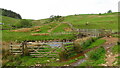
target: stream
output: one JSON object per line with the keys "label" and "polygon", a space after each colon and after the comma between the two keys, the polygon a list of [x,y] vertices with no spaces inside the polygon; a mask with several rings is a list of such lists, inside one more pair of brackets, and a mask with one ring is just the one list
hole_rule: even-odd
{"label": "stream", "polygon": [[58,47],[63,45],[64,44],[72,44],[74,42],[28,42],[28,44],[37,45],[50,45],[52,47]]}

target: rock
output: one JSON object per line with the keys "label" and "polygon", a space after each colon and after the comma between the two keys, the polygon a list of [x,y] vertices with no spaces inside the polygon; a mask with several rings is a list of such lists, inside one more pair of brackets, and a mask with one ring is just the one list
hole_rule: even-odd
{"label": "rock", "polygon": [[50,62],[50,60],[47,60],[47,62]]}

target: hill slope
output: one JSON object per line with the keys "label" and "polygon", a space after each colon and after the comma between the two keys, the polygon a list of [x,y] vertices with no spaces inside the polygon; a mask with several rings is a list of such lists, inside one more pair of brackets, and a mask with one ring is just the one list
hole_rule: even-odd
{"label": "hill slope", "polygon": [[77,28],[86,29],[110,29],[117,30],[118,28],[118,13],[110,13],[106,14],[101,14],[103,15],[95,14],[88,14],[74,15],[69,16],[65,17],[65,18],[64,22],[68,22],[72,24]]}
{"label": "hill slope", "polygon": [[[31,30],[29,30],[30,31],[23,33],[25,32],[19,32],[19,29],[18,32],[12,32],[7,30],[3,31],[3,41],[6,41],[17,40],[15,39],[20,40],[44,40],[48,39],[46,40],[55,39],[72,39],[76,37],[72,34],[71,29],[70,25],[69,25],[65,23],[70,23],[74,26],[73,27],[81,29],[111,29],[115,31],[119,30],[118,29],[118,20],[117,22],[118,17],[118,13],[111,13],[107,14],[101,14],[103,15],[95,14],[86,14],[74,15],[66,16],[64,17],[64,21],[60,22],[47,22],[47,23],[45,22],[49,20],[48,19],[36,20],[31,20],[31,21],[33,25]],[[3,23],[7,24],[8,27],[8,24],[15,24],[19,22],[20,20],[21,19],[16,19],[8,17],[3,16]],[[39,35],[37,36],[31,36],[33,35]],[[13,37],[14,34],[14,38],[10,38]],[[39,27],[36,27],[37,25]],[[64,32],[63,33],[63,34],[60,33]],[[35,26],[35,29],[33,29],[34,28]],[[25,29],[27,30],[29,29]],[[71,33],[69,33],[70,31]],[[41,34],[42,32],[42,36]],[[56,34],[58,35],[55,35]]]}

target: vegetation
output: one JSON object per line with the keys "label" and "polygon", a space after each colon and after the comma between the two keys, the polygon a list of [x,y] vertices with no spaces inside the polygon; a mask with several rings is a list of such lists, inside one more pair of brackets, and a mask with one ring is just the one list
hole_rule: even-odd
{"label": "vegetation", "polygon": [[112,47],[112,51],[115,55],[116,54],[120,53],[119,49],[120,47],[119,45],[114,45],[116,46]]}
{"label": "vegetation", "polygon": [[[65,34],[59,35],[51,35],[41,36],[43,35],[39,36],[32,36],[31,33],[33,32],[13,32],[6,30],[5,30],[1,33],[3,33],[2,36],[3,39],[1,40],[8,42],[17,40],[19,42],[26,40],[37,40],[35,41],[39,40],[37,41],[42,40],[52,40],[57,39],[62,40],[66,39],[67,40],[74,40],[75,38],[76,37],[72,34],[67,34],[63,35]],[[14,36],[14,37],[13,38],[13,36]]]}
{"label": "vegetation", "polygon": [[86,37],[88,38],[83,38],[79,39],[74,42],[74,49],[77,53],[81,53],[83,51],[87,49],[93,48],[102,44],[106,41],[98,38],[94,38]]}
{"label": "vegetation", "polygon": [[59,62],[53,62],[48,64],[48,66],[63,66],[70,65],[72,63],[76,62],[78,60],[85,58],[84,56],[80,56],[78,57],[73,59],[67,60],[69,61]]}
{"label": "vegetation", "polygon": [[116,57],[117,58],[116,62],[117,60],[117,64],[115,65],[119,66],[120,64],[120,56]]}
{"label": "vegetation", "polygon": [[78,54],[74,51],[73,44],[68,44],[70,45],[66,44],[65,46],[64,44],[63,50],[59,53],[60,59],[61,61],[66,60]]}
{"label": "vegetation", "polygon": [[66,60],[76,55],[81,53],[87,49],[93,48],[97,46],[99,46],[105,42],[105,40],[100,39],[96,38],[92,38],[86,37],[88,38],[83,38],[75,41],[74,44],[68,44],[64,45],[63,51],[62,51],[59,53],[61,61],[62,60]]}
{"label": "vegetation", "polygon": [[[120,49],[120,43],[118,41],[118,45],[113,46],[112,48],[112,52],[113,54],[117,54],[119,55],[115,58],[118,59],[113,62],[113,63],[115,66],[119,66],[120,64],[120,55],[119,57],[120,52],[119,47]],[[116,64],[116,62],[117,62],[117,63]]]}
{"label": "vegetation", "polygon": [[22,19],[18,25],[17,24],[17,28],[24,28],[32,26],[32,25],[28,20]]}
{"label": "vegetation", "polygon": [[[48,66],[61,66],[68,65],[76,61],[80,59],[84,58],[84,56],[81,56],[74,59],[72,59],[68,61],[62,62],[56,61],[56,59],[46,58],[48,57],[38,58],[33,58],[30,56],[24,56],[24,57],[17,55],[16,57],[15,55],[13,59],[12,57],[14,56],[10,56],[7,58],[12,59],[9,61],[15,61],[13,62],[9,62],[5,64],[8,66],[36,66],[34,65],[39,64],[43,66],[47,65]],[[51,62],[46,61],[48,60]],[[4,68],[4,65],[3,66]],[[77,60],[76,60],[76,59],[77,59]]]}
{"label": "vegetation", "polygon": [[[117,32],[118,28],[117,15],[119,13],[112,13],[112,11],[108,11],[108,13],[102,14],[84,14],[65,16],[66,17],[58,16],[49,16],[51,17],[47,19],[37,20],[21,19],[21,16],[18,14],[9,10],[2,9],[3,11],[3,16],[2,14],[3,21],[0,21],[0,22],[4,23],[2,25],[2,34],[3,32],[2,41],[5,42],[15,42],[19,43],[26,40],[27,41],[32,41],[55,40],[61,40],[59,41],[68,40],[75,40],[73,44],[65,44],[61,50],[61,48],[57,50],[59,52],[59,56],[61,57],[53,58],[47,57],[37,58],[33,58],[33,56],[30,56],[28,51],[26,48],[25,51],[24,56],[18,55],[11,55],[11,54],[8,50],[4,50],[3,48],[3,56],[5,56],[1,59],[5,60],[3,66],[20,66],[35,66],[36,64],[40,64],[43,66],[61,66],[68,65],[72,63],[77,61],[79,59],[85,58],[84,56],[74,57],[86,50],[89,49],[99,46],[105,42],[106,41],[98,38],[85,37],[76,40],[77,33],[80,34],[82,33],[76,31],[76,33],[72,27],[72,26],[68,25],[68,23],[72,24],[73,28],[84,29],[111,29],[115,32]],[[88,60],[81,64],[80,66],[97,66],[98,64],[105,63],[104,59],[105,57],[105,51],[103,47],[100,47],[100,48],[93,50],[87,53],[88,57],[89,57]],[[49,50],[41,50],[37,52],[48,52],[54,49],[48,48],[44,48]],[[118,45],[117,45],[111,50],[115,53],[117,53]],[[71,59],[71,58],[75,58],[76,59]],[[58,47],[54,48],[57,49],[57,48]],[[7,45],[9,45],[8,43]],[[44,55],[43,53],[42,55]],[[64,63],[63,61],[64,59]]]}
{"label": "vegetation", "polygon": [[[118,21],[117,23],[118,15],[117,17],[118,13],[107,13],[105,14],[100,15],[98,14],[80,14],[76,16],[74,15],[67,16],[65,17],[63,22],[69,22],[74,25],[74,27],[81,29],[111,29],[115,31],[118,30]],[[88,25],[85,24],[88,22]]]}
{"label": "vegetation", "polygon": [[106,13],[112,13],[112,10],[110,10]]}
{"label": "vegetation", "polygon": [[49,22],[54,22],[52,21],[57,22],[57,21],[60,22],[64,20],[64,18],[63,17],[58,15],[58,16],[51,15],[49,19]]}
{"label": "vegetation", "polygon": [[93,48],[97,46],[102,45],[104,43],[105,43],[106,40],[100,39],[96,39],[98,40],[94,40],[96,41],[94,42],[88,47],[86,48]]}
{"label": "vegetation", "polygon": [[15,25],[16,26],[20,21],[20,19],[17,19],[5,16],[2,16],[2,21],[0,21],[1,22],[3,23],[2,28],[4,30],[6,30],[13,29]]}
{"label": "vegetation", "polygon": [[105,49],[102,47],[99,48],[94,50],[93,50],[87,53],[87,54],[89,58],[89,59],[81,64],[79,65],[82,66],[98,66],[98,64],[100,64],[105,63],[105,59],[104,61],[105,55]]}
{"label": "vegetation", "polygon": [[0,8],[1,11],[2,9],[2,16],[5,16],[14,18],[18,19],[22,19],[22,17],[17,13],[10,10],[5,10],[7,9]]}
{"label": "vegetation", "polygon": [[[104,29],[112,29],[112,30],[116,31],[118,28],[117,25],[119,24],[117,23],[117,13],[108,13],[108,14],[103,14],[99,16],[98,14],[84,14],[83,15],[81,14],[81,15],[71,15],[71,16],[66,16],[66,17],[65,16],[63,22],[68,22],[71,23],[75,28],[80,28],[80,29],[103,29],[104,26]],[[71,39],[76,37],[73,36],[73,34],[70,35],[68,36],[67,36],[68,34],[67,35],[58,35],[58,36],[54,35],[53,36],[49,37],[48,36],[40,36],[39,38],[38,36],[30,36],[30,34],[32,33],[32,31],[31,32],[22,33],[22,32],[11,32],[11,31],[5,31],[3,30],[3,33],[4,35],[3,36],[4,39],[2,40],[5,41],[5,40],[9,40],[10,41],[11,40],[12,41],[12,39],[15,40],[17,39],[17,40],[22,40],[26,38],[27,40],[44,40],[44,39],[52,39],[55,38],[55,39],[58,39],[62,37],[62,39],[65,39],[65,36],[67,36],[66,38],[67,39],[69,36]],[[46,24],[45,26],[43,24],[45,24],[45,23],[48,19],[42,19],[42,20],[30,20],[28,26],[30,26],[32,24],[33,26],[44,26],[40,28],[40,31],[36,33],[45,33],[48,32],[48,30],[52,29],[53,28],[58,25],[60,22],[57,22],[53,24],[53,23],[50,23],[50,22]],[[17,25],[20,24],[21,20],[18,19],[15,19],[10,17],[3,16],[3,21],[2,22],[4,23],[4,25],[2,25],[2,29],[14,29],[14,27],[16,27]],[[61,23],[61,25],[52,30],[51,32],[53,32],[49,34],[52,34],[52,33],[57,33],[57,32],[67,32],[67,31],[65,31],[65,28],[70,28],[71,27],[64,23]],[[88,21],[89,22],[88,25],[85,25],[86,22]],[[50,25],[46,25],[50,23]],[[22,27],[26,27],[27,25]],[[14,38],[12,36],[15,35]],[[24,34],[25,36],[21,35]],[[25,24],[24,22],[23,24]],[[12,34],[11,36],[10,34]],[[10,37],[12,37],[12,39]],[[4,32],[7,32],[7,33]],[[86,20],[88,20],[86,21]],[[110,24],[110,23],[112,23]],[[110,26],[108,27],[108,26]],[[19,37],[19,36],[21,36]],[[63,37],[64,36],[64,38]],[[35,37],[33,38],[33,37]],[[8,38],[6,39],[6,38]],[[22,38],[24,38],[22,39]],[[20,25],[19,25],[20,26]],[[107,26],[106,26],[107,25]],[[8,34],[7,34],[8,33]],[[55,37],[54,36],[55,36]],[[38,37],[38,38],[37,38]],[[21,38],[21,39],[20,39]]]}

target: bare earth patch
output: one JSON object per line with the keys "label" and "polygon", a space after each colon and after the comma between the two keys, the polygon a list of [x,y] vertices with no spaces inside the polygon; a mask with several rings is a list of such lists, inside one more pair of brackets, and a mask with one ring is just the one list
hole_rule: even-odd
{"label": "bare earth patch", "polygon": [[104,64],[99,65],[102,66],[113,66],[113,62],[117,59],[115,57],[119,56],[117,55],[119,54],[113,54],[111,51],[111,47],[115,45],[116,45],[116,44],[118,40],[118,38],[112,38],[114,37],[108,38],[109,37],[105,37],[101,39],[105,39],[106,41],[103,45],[104,49],[105,47],[106,53],[106,59],[105,57],[106,63]]}

